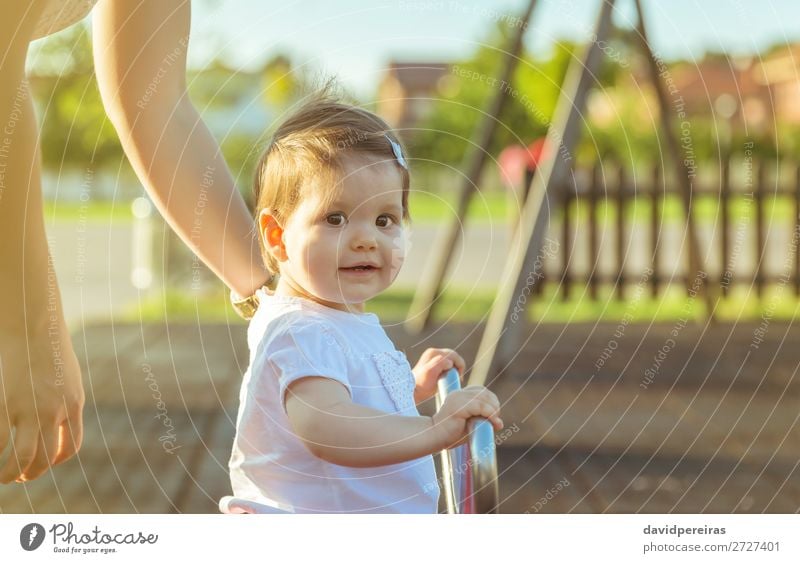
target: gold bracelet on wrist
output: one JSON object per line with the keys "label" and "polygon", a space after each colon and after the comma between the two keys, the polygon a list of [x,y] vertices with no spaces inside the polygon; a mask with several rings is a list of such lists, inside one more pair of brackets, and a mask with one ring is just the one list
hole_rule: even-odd
{"label": "gold bracelet on wrist", "polygon": [[[250,320],[253,316],[258,308],[259,302],[257,291],[247,297],[242,297],[231,289],[230,296],[231,304],[238,315],[246,320]],[[261,286],[274,291],[278,278],[278,274],[271,274],[271,277]]]}

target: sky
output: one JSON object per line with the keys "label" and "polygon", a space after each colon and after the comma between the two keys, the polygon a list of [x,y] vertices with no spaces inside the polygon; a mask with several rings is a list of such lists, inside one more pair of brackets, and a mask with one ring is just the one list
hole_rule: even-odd
{"label": "sky", "polygon": [[[393,59],[424,61],[456,61],[470,56],[498,20],[513,26],[528,0],[396,0],[391,2],[358,0],[194,0],[189,64],[202,67],[216,56],[237,67],[254,68],[279,52],[287,52],[295,63],[311,70],[336,75],[357,94],[371,96],[386,64]],[[700,58],[705,50],[725,51],[735,54],[754,54],[779,42],[800,41],[800,1],[789,0],[642,0],[653,48],[666,60]],[[586,39],[590,34],[602,0],[538,0],[531,23],[526,32],[526,46],[535,53],[544,53],[559,39]],[[617,0],[614,18],[616,25],[633,27],[635,14],[633,0]]]}

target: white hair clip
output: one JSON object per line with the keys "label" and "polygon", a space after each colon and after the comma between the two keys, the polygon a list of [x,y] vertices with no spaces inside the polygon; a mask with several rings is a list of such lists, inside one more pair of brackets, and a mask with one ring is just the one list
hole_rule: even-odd
{"label": "white hair clip", "polygon": [[408,166],[406,161],[402,153],[402,150],[400,145],[389,137],[388,134],[384,134],[390,143],[392,147],[393,152],[399,164],[408,171]]}

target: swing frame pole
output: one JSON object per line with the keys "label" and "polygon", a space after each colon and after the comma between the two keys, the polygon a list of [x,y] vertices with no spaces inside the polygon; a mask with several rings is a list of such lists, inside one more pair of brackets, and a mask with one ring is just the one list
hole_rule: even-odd
{"label": "swing frame pole", "polygon": [[[455,249],[461,240],[462,230],[466,224],[467,214],[471,199],[476,190],[487,160],[489,148],[499,123],[499,117],[506,103],[509,87],[504,87],[497,92],[473,142],[469,146],[462,168],[466,170],[459,192],[459,198],[456,208],[456,214],[448,221],[436,239],[434,247],[420,283],[412,301],[404,326],[409,333],[417,334],[430,327],[435,310],[442,292],[442,287],[453,257]],[[524,35],[537,0],[530,0],[510,49],[506,54],[505,65],[501,84],[511,84],[522,50]]]}
{"label": "swing frame pole", "polygon": [[593,39],[587,46],[582,59],[575,59],[570,66],[554,116],[554,120],[548,130],[543,162],[533,179],[512,244],[510,260],[506,264],[497,296],[492,307],[467,385],[485,385],[502,372],[498,364],[510,362],[520,349],[521,333],[526,324],[527,299],[538,275],[534,267],[537,257],[543,250],[550,212],[549,199],[563,182],[570,168],[571,154],[579,138],[584,121],[584,111],[589,88],[595,82],[602,55],[599,44],[609,36],[614,0],[603,0],[597,20]]}

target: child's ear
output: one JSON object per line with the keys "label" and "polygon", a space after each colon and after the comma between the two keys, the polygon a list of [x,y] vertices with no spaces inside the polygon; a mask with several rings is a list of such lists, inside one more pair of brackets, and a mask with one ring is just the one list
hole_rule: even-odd
{"label": "child's ear", "polygon": [[280,224],[274,216],[270,214],[268,210],[264,209],[259,213],[259,234],[264,243],[265,247],[276,260],[280,261],[284,261],[288,259],[283,241],[283,229]]}

